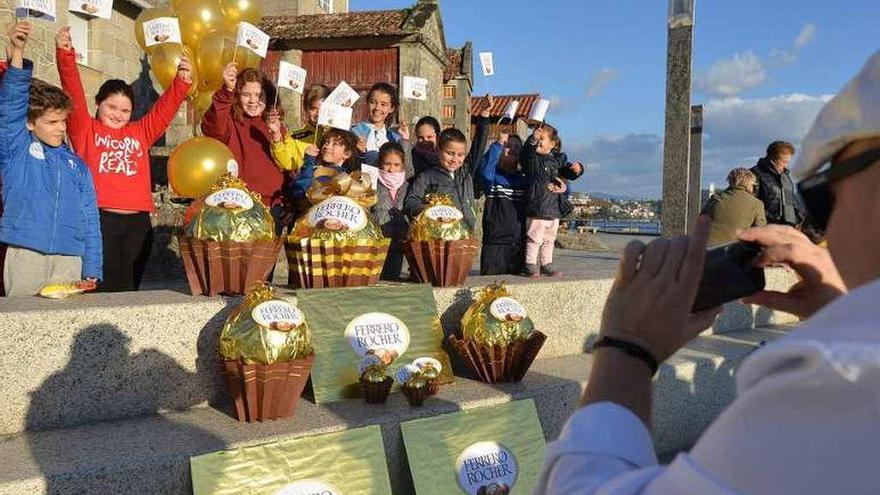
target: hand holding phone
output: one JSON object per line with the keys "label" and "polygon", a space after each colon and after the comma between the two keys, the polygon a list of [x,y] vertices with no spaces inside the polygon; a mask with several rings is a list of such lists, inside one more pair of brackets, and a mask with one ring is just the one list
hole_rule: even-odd
{"label": "hand holding phone", "polygon": [[725,303],[755,294],[763,290],[766,282],[763,268],[757,267],[755,263],[761,252],[762,248],[758,244],[740,241],[721,245],[708,250],[703,271],[696,299],[692,311],[696,312],[720,306]]}

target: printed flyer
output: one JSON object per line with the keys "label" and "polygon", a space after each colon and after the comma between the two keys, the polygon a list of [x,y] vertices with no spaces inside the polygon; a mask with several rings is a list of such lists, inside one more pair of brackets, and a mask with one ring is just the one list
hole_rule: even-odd
{"label": "printed flyer", "polygon": [[393,359],[388,372],[393,377],[397,369],[420,357],[430,357],[438,360],[443,365],[439,383],[449,383],[453,380],[449,358],[442,346],[443,335],[431,286],[414,284],[405,286],[365,287],[297,291],[298,305],[308,317],[316,358],[311,373],[315,402],[324,403],[362,396],[362,389],[359,383],[359,364],[368,351],[381,351]]}
{"label": "printed flyer", "polygon": [[401,425],[409,465],[417,495],[531,495],[537,484],[544,456],[545,440],[534,402],[530,399],[500,405],[410,421]]}
{"label": "printed flyer", "polygon": [[195,456],[190,459],[194,495],[389,495],[391,491],[380,426],[376,425],[329,434],[299,438],[250,447]]}

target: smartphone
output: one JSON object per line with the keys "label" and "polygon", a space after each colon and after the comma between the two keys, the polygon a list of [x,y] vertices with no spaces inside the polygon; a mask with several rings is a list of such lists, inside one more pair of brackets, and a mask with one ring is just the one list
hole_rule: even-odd
{"label": "smartphone", "polygon": [[752,295],[763,290],[766,282],[763,268],[754,266],[754,262],[760,254],[762,249],[759,244],[736,241],[712,248],[707,253],[703,272],[697,296],[692,309],[695,312],[717,307],[728,302]]}

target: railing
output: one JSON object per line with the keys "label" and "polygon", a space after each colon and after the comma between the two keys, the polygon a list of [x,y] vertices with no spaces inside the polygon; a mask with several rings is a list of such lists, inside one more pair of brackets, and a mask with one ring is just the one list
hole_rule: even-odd
{"label": "railing", "polygon": [[569,230],[575,230],[581,226],[587,226],[601,232],[607,233],[628,234],[651,235],[661,235],[661,226],[659,221],[631,220],[617,220],[591,219],[589,220],[572,220],[568,222]]}

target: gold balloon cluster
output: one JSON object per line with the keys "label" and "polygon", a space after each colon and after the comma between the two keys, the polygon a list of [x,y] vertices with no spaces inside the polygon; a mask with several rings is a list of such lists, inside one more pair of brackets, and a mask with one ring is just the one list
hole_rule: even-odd
{"label": "gold balloon cluster", "polygon": [[[212,94],[223,85],[222,71],[234,59],[240,70],[259,67],[261,58],[249,50],[235,46],[238,22],[245,21],[258,26],[263,16],[262,0],[170,0],[170,7],[156,7],[143,10],[136,20],[135,36],[138,43],[148,56],[154,77],[163,88],[168,88],[174,80],[182,56],[188,58],[193,68],[193,84],[187,96],[198,121],[210,105]],[[142,24],[161,17],[178,18],[183,44],[165,43],[146,47]]]}

